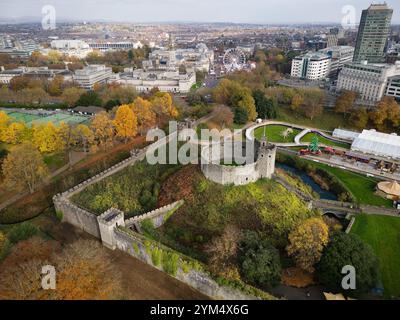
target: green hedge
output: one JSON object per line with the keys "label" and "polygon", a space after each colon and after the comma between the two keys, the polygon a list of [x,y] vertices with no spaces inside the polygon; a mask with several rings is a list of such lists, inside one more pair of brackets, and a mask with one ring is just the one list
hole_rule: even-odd
{"label": "green hedge", "polygon": [[5,108],[16,108],[35,109],[46,109],[50,110],[61,109],[66,109],[71,108],[65,103],[43,104],[32,104],[14,103],[10,103],[0,102],[0,107]]}

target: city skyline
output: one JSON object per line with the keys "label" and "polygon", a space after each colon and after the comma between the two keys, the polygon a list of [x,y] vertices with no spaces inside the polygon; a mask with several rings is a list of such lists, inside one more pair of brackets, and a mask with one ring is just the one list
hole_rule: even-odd
{"label": "city skyline", "polygon": [[[7,16],[0,16],[2,20],[30,20],[40,21],[42,16],[41,11],[44,5],[52,5],[56,10],[56,16],[59,21],[65,21],[70,20],[145,23],[146,22],[221,22],[267,24],[326,23],[341,23],[345,14],[341,11],[348,6],[355,6],[355,23],[359,22],[362,10],[368,7],[372,2],[368,0],[359,0],[352,3],[347,0],[304,0],[301,4],[292,0],[271,0],[265,1],[255,0],[241,1],[237,0],[212,2],[211,0],[198,1],[188,0],[154,0],[150,1],[138,0],[96,0],[86,0],[82,1],[74,0],[67,1],[59,0],[39,0],[35,1],[19,0],[3,0],[0,6],[1,12],[7,12]],[[400,24],[400,2],[393,0],[387,0],[388,5],[394,10],[392,24]],[[314,19],[309,13],[313,12]],[[75,9],[79,6],[79,10]]]}

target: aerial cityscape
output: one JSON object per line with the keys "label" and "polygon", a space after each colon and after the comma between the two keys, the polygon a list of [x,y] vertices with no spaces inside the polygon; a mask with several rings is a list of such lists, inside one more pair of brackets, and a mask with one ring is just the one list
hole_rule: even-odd
{"label": "aerial cityscape", "polygon": [[[243,316],[252,312],[252,302],[267,304],[272,300],[400,300],[400,1],[393,0],[385,2],[328,0],[280,1],[167,1],[55,0],[51,1],[3,0],[0,4],[0,300],[149,300],[154,304],[136,306],[149,316],[189,317],[193,314]],[[172,304],[165,301],[197,301],[198,309]],[[207,303],[219,301],[214,309]]]}

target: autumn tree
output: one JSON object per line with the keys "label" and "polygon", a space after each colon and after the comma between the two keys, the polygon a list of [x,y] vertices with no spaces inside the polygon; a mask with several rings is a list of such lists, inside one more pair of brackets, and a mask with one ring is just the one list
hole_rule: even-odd
{"label": "autumn tree", "polygon": [[152,106],[151,102],[140,97],[137,97],[131,105],[130,105],[137,118],[138,130],[140,134],[144,134],[147,130],[155,126],[156,124],[156,115],[154,111],[152,110]]}
{"label": "autumn tree", "polygon": [[91,122],[91,128],[93,132],[95,139],[101,147],[105,150],[111,145],[112,145],[114,140],[115,132],[114,124],[108,113],[103,111],[97,114],[96,115]]}
{"label": "autumn tree", "polygon": [[47,175],[48,174],[46,166],[39,151],[30,143],[24,143],[17,146],[12,149],[5,159],[2,165],[2,170],[4,177],[4,183],[7,187],[21,192],[27,188],[32,194],[38,185],[43,182]]}
{"label": "autumn tree", "polygon": [[46,124],[34,125],[32,129],[33,131],[32,141],[34,145],[38,148],[40,152],[44,153],[48,153],[63,150],[65,146],[60,131],[60,129],[55,126],[51,121]]}
{"label": "autumn tree", "polygon": [[294,230],[289,235],[289,244],[287,247],[287,251],[289,256],[293,257],[298,267],[311,273],[314,272],[314,266],[321,258],[323,249],[327,245],[329,238],[329,229],[322,219],[318,218],[311,218],[303,222]]}
{"label": "autumn tree", "polygon": [[[61,252],[55,251],[49,256],[47,250],[42,250],[38,256],[32,257],[32,254],[25,250],[26,257],[19,255],[19,263],[11,263],[5,261],[8,268],[2,268],[0,274],[0,299],[32,299],[73,300],[114,299],[120,297],[122,291],[121,276],[119,272],[105,250],[98,242],[91,240],[79,240],[68,246]],[[57,269],[56,280],[56,290],[44,290],[41,285],[42,281],[42,276],[41,271],[43,266],[51,264]],[[53,245],[54,241],[49,241],[41,244],[48,248]],[[19,253],[14,250],[7,259],[12,259],[16,262],[14,255]],[[29,244],[24,244],[24,246],[29,246]]]}
{"label": "autumn tree", "polygon": [[76,103],[79,99],[85,92],[85,90],[81,88],[75,87],[69,87],[71,88],[66,88],[63,92],[61,96],[61,99],[70,107],[72,107],[76,105]]}
{"label": "autumn tree", "polygon": [[374,110],[369,113],[369,116],[375,126],[380,130],[385,131],[392,128],[397,127],[400,123],[400,106],[394,98],[386,96],[380,101]]}
{"label": "autumn tree", "polygon": [[[238,82],[227,79],[222,79],[213,92],[214,100],[218,103],[225,104],[232,107],[234,114],[235,112],[235,122],[237,122],[236,120],[240,120],[240,123],[244,123],[248,121],[254,121],[257,116],[256,106],[251,90],[247,87],[243,86]],[[244,122],[244,115],[247,114],[247,118]]]}
{"label": "autumn tree", "polygon": [[300,93],[296,93],[295,95],[294,93],[293,99],[292,97],[290,108],[294,111],[298,110],[300,106],[304,103],[304,98]]}
{"label": "autumn tree", "polygon": [[0,140],[10,144],[17,144],[22,142],[22,140],[24,133],[27,129],[27,128],[24,123],[18,122],[14,122],[4,129],[0,131],[1,132]]}
{"label": "autumn tree", "polygon": [[11,119],[5,112],[1,111],[0,112],[0,140],[2,140],[2,137],[5,131],[8,127],[9,123],[10,123]]}
{"label": "autumn tree", "polygon": [[310,118],[310,120],[312,120],[316,117],[322,115],[323,111],[323,104],[325,99],[325,95],[323,91],[319,89],[309,89],[304,92],[304,103],[302,107],[304,113],[306,117]]}
{"label": "autumn tree", "polygon": [[214,238],[206,250],[209,256],[208,263],[211,271],[217,274],[221,274],[225,270],[231,267],[235,262],[236,256],[238,252],[240,237],[240,230],[236,227],[232,225],[228,225],[224,230],[222,234],[218,237]]}
{"label": "autumn tree", "polygon": [[104,88],[100,94],[101,99],[107,104],[111,101],[115,102],[115,105],[128,104],[132,103],[137,96],[138,95],[136,91],[133,87],[116,84],[111,84],[104,87]]}
{"label": "autumn tree", "polygon": [[59,96],[62,94],[64,81],[64,77],[59,75],[57,75],[50,82],[47,90],[50,95],[53,96]]}
{"label": "autumn tree", "polygon": [[357,98],[357,93],[352,91],[344,91],[337,99],[336,101],[334,110],[338,113],[342,113],[344,116],[349,113],[351,109],[352,109]]}
{"label": "autumn tree", "polygon": [[221,126],[223,128],[229,127],[233,125],[234,119],[234,115],[230,108],[226,106],[219,106],[212,120],[214,122]]}
{"label": "autumn tree", "polygon": [[129,105],[121,105],[117,110],[114,121],[113,121],[115,128],[117,137],[124,139],[125,143],[131,138],[135,137],[137,133],[137,118],[135,114]]}
{"label": "autumn tree", "polygon": [[367,109],[365,108],[356,108],[358,109],[353,109],[350,114],[349,122],[353,125],[358,129],[361,130],[366,128],[368,124],[369,119],[369,115]]}
{"label": "autumn tree", "polygon": [[72,133],[74,137],[74,141],[75,141],[77,145],[81,146],[84,152],[87,153],[89,150],[89,146],[93,145],[95,140],[93,132],[87,125],[83,124],[80,124],[73,128],[73,132]]}
{"label": "autumn tree", "polygon": [[175,106],[174,106],[172,97],[169,93],[163,92],[157,92],[151,101],[153,107],[153,111],[160,117],[165,116],[175,118],[179,115],[178,111]]}

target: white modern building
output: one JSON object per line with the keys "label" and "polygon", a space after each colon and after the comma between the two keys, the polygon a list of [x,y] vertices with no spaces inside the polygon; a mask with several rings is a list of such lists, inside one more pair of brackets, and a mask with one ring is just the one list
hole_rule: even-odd
{"label": "white modern building", "polygon": [[5,71],[3,67],[0,67],[0,84],[10,84],[10,81],[15,77],[20,76],[26,72],[27,72],[27,68],[25,67],[15,68],[17,69],[6,70]]}
{"label": "white modern building", "polygon": [[328,77],[330,70],[331,58],[328,54],[319,52],[311,52],[301,56],[295,57],[292,61],[291,77],[298,78],[310,80],[322,80]]}
{"label": "white modern building", "polygon": [[363,130],[363,132],[356,137],[352,143],[351,150],[355,151],[374,155],[382,157],[386,157],[396,159],[400,159],[400,137],[396,134],[389,134],[378,132],[375,130]]}
{"label": "white modern building", "polygon": [[85,41],[79,40],[54,40],[52,41],[51,42],[51,48],[58,51],[63,54],[67,55],[68,56],[73,56],[81,59],[86,58],[87,55],[93,51],[90,47]]}
{"label": "white modern building", "polygon": [[[339,74],[337,85],[337,92],[339,93],[344,90],[358,92],[360,101],[367,105],[373,105],[380,101],[387,92],[389,79],[400,75],[400,61],[393,65],[389,64],[369,64],[365,61],[361,63],[350,63],[345,65]],[[394,88],[392,84],[390,88]]]}
{"label": "white modern building", "polygon": [[169,50],[161,49],[155,50],[149,54],[149,59],[152,63],[156,69],[173,70],[171,69],[178,68],[181,64],[188,68],[192,68],[196,71],[204,71],[208,72],[212,66],[214,59],[214,51],[208,49],[206,45],[200,42],[195,48],[183,49]]}
{"label": "white modern building", "polygon": [[105,51],[120,50],[126,50],[142,48],[143,44],[139,41],[134,42],[130,41],[120,41],[116,42],[100,41],[93,41],[88,43],[88,44],[91,49],[99,50],[105,52]]}
{"label": "white modern building", "polygon": [[148,92],[157,87],[161,92],[182,93],[188,93],[192,87],[196,82],[196,75],[194,71],[189,71],[185,74],[180,74],[179,71],[172,71],[158,70],[146,71],[142,69],[132,70],[126,69],[124,73],[117,75],[114,81],[121,84],[134,87],[139,92]]}
{"label": "white modern building", "polygon": [[321,50],[318,52],[324,53],[331,57],[331,59],[329,75],[333,77],[337,76],[338,72],[342,69],[345,64],[348,63],[352,62],[353,57],[354,53],[354,47],[348,46],[332,46],[334,47],[329,47]]}
{"label": "white modern building", "polygon": [[389,96],[395,97],[396,99],[400,99],[400,74],[399,76],[395,76],[388,79],[388,82],[386,90],[386,95]]}
{"label": "white modern building", "polygon": [[90,65],[81,70],[76,70],[73,79],[76,82],[83,88],[87,90],[92,90],[95,84],[103,84],[108,82],[112,78],[113,74],[111,68],[104,65]]}

